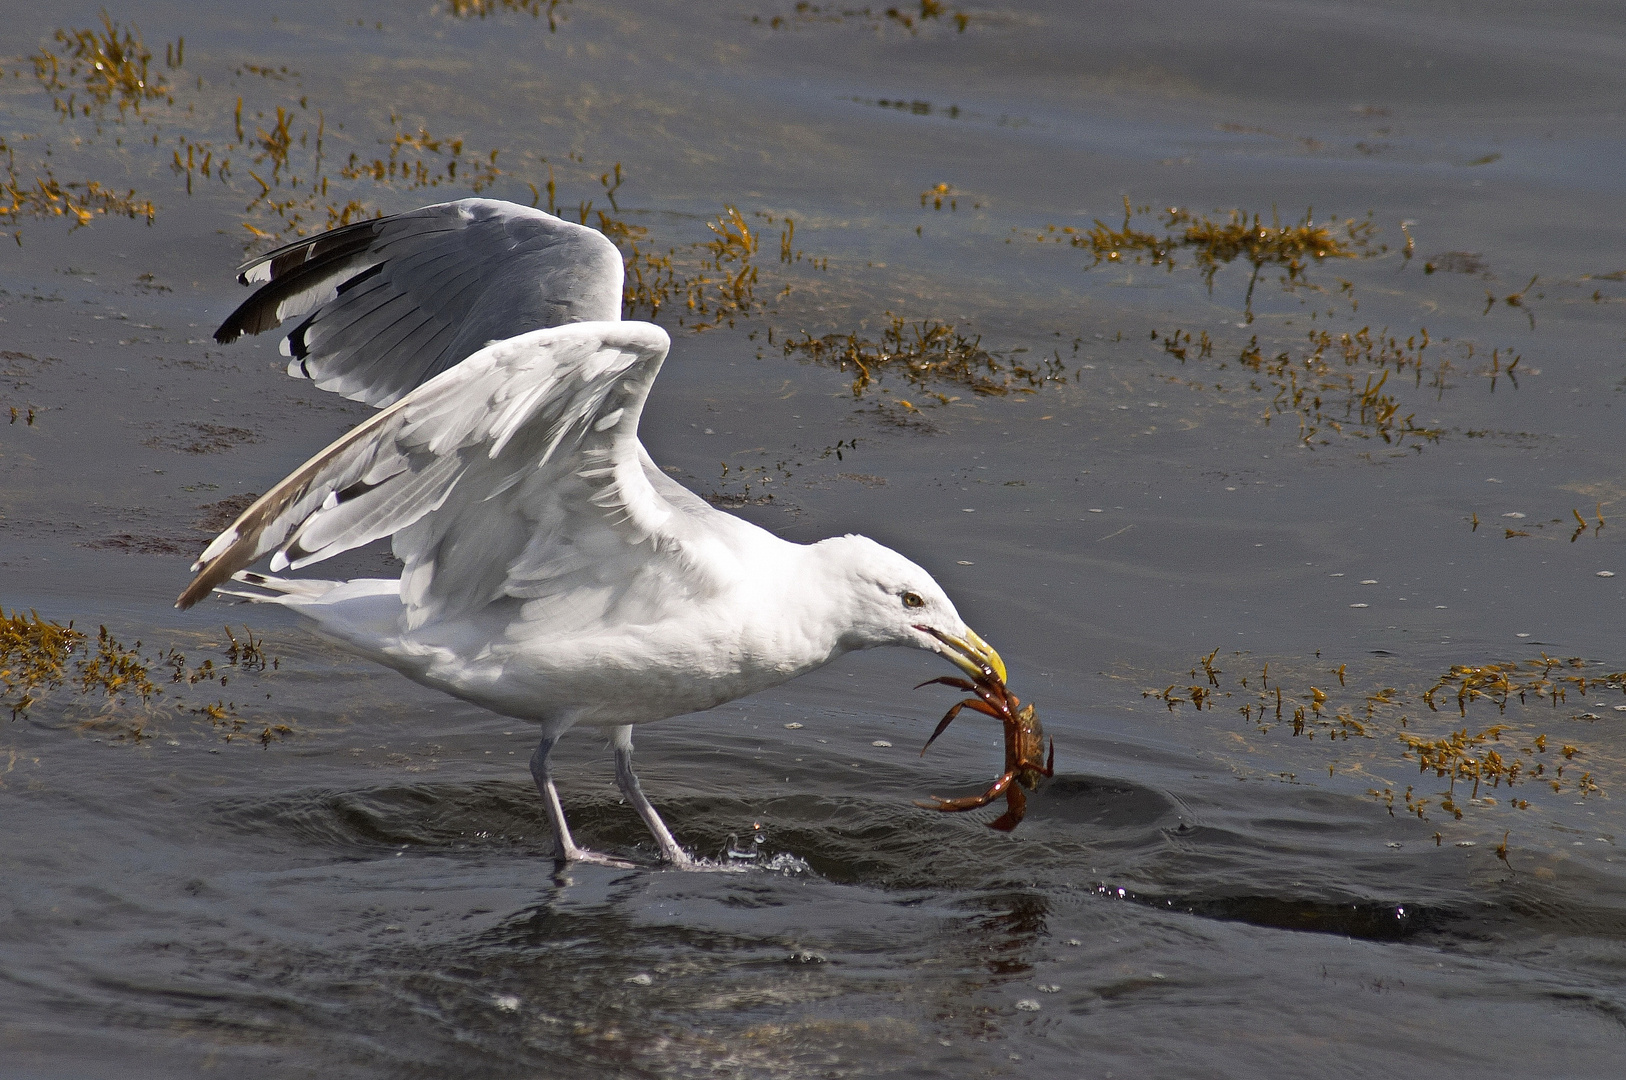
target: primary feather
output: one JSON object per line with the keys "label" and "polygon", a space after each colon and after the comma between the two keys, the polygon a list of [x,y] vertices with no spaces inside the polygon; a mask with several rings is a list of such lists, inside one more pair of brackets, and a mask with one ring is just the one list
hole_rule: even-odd
{"label": "primary feather", "polygon": [[495,200],[467,199],[346,226],[262,255],[238,268],[241,283],[262,285],[215,333],[222,344],[305,315],[281,343],[291,375],[313,379],[320,388],[377,406],[385,406],[489,344],[535,329],[586,321],[619,320],[624,269],[619,251],[601,233],[533,209]]}

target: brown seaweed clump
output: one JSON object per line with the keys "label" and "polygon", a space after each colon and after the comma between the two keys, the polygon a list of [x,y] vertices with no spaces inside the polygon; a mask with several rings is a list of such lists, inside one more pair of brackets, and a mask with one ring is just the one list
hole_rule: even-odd
{"label": "brown seaweed clump", "polygon": [[[1517,353],[1509,360],[1494,349],[1490,364],[1474,370],[1466,366],[1476,353],[1472,342],[1438,342],[1455,350],[1458,364],[1442,353],[1424,327],[1402,339],[1383,328],[1375,331],[1369,326],[1353,332],[1310,331],[1300,350],[1283,349],[1270,356],[1256,335],[1230,360],[1221,360],[1212,367],[1225,370],[1233,362],[1249,373],[1247,387],[1272,397],[1261,417],[1267,424],[1282,416],[1299,420],[1298,439],[1306,446],[1330,444],[1327,433],[1383,440],[1385,444],[1421,446],[1441,441],[1445,430],[1418,424],[1405,401],[1405,379],[1412,379],[1412,391],[1428,387],[1438,401],[1456,373],[1469,371],[1489,378],[1491,392],[1503,377],[1517,387]],[[1215,343],[1205,331],[1195,340],[1189,332],[1152,332],[1153,341],[1161,338],[1163,351],[1184,363],[1213,358]]]}
{"label": "brown seaweed clump", "polygon": [[[762,236],[734,205],[725,205],[722,213],[706,224],[711,238],[680,248],[670,248],[663,254],[643,248],[648,230],[598,212],[599,228],[626,253],[626,281],[624,300],[628,315],[655,319],[663,309],[674,307],[681,311],[677,322],[698,331],[727,326],[765,310],[767,303],[756,294],[760,276],[757,258]],[[792,250],[795,223],[787,219],[780,237],[780,261],[793,261],[797,256]],[[620,184],[620,168],[617,164],[614,184],[604,183],[610,193]],[[591,205],[582,206],[583,223]],[[788,285],[778,295],[789,294]]]}
{"label": "brown seaweed clump", "polygon": [[25,714],[40,693],[62,686],[67,676],[67,665],[71,656],[84,647],[85,635],[73,628],[71,623],[66,626],[43,619],[33,610],[26,615],[15,611],[8,616],[0,609],[0,685],[5,689],[0,704],[9,707],[13,719]]}
{"label": "brown seaweed clump", "polygon": [[71,219],[74,229],[88,225],[98,216],[110,215],[145,219],[150,226],[157,211],[152,201],[138,198],[133,188],[122,193],[106,187],[95,180],[65,183],[58,180],[47,165],[40,163],[32,175],[26,175],[18,168],[14,149],[0,136],[0,203],[0,217],[14,224],[26,217]]}
{"label": "brown seaweed clump", "polygon": [[[468,151],[462,139],[407,126],[395,115],[378,152],[351,152],[347,161],[329,162],[326,143],[331,137],[324,110],[298,89],[300,74],[283,65],[243,63],[234,73],[265,89],[227,97],[198,76],[195,86],[179,77],[185,62],[185,38],[166,44],[161,65],[133,26],[121,26],[104,13],[99,27],[58,29],[50,43],[31,58],[37,83],[48,95],[75,145],[88,143],[114,129],[119,144],[134,153],[148,147],[184,184],[189,196],[201,181],[244,189],[247,243],[305,235],[382,214],[370,198],[377,189],[463,188],[479,194],[500,177],[496,150]],[[96,180],[63,183],[51,173],[53,146],[41,133],[0,142],[0,220],[61,217],[80,227],[107,213],[153,220],[155,204]],[[504,5],[554,19],[554,7],[537,3],[454,5],[454,14],[481,14]],[[38,139],[37,162],[17,162],[23,143]],[[128,128],[140,125],[142,138],[128,139]]]}
{"label": "brown seaweed clump", "polygon": [[[1509,807],[1523,811],[1533,804],[1523,792],[1534,786],[1585,797],[1603,793],[1595,772],[1603,757],[1546,730],[1572,691],[1582,698],[1605,691],[1626,692],[1626,672],[1586,674],[1589,665],[1581,658],[1557,659],[1544,654],[1533,660],[1454,665],[1425,688],[1400,689],[1378,683],[1351,689],[1347,664],[1321,669],[1321,677],[1289,677],[1306,685],[1291,688],[1269,662],[1224,681],[1215,649],[1190,670],[1191,685],[1172,684],[1161,690],[1145,690],[1142,696],[1163,701],[1170,712],[1187,703],[1204,712],[1227,702],[1261,735],[1283,725],[1312,744],[1323,735],[1329,758],[1329,776],[1338,768],[1376,778],[1393,763],[1381,747],[1398,744],[1399,756],[1447,784],[1436,794],[1438,809],[1461,820],[1466,803],[1489,808],[1498,802],[1492,793],[1504,788]],[[1435,801],[1406,786],[1402,797],[1406,811],[1425,821]],[[1486,726],[1466,724],[1475,701],[1495,705],[1499,722]],[[1394,810],[1398,784],[1385,781],[1368,792]],[[1448,711],[1452,697],[1462,725],[1438,723],[1438,714]],[[1362,740],[1370,749],[1351,751],[1351,739]],[[1588,713],[1570,719],[1595,723],[1601,718]],[[1458,785],[1471,785],[1465,795]]]}
{"label": "brown seaweed clump", "polygon": [[960,10],[948,11],[940,0],[919,0],[918,12],[898,6],[888,7],[882,10],[835,5],[822,5],[806,0],[798,0],[791,15],[753,16],[751,21],[756,24],[766,24],[773,30],[798,24],[864,22],[870,30],[878,30],[888,23],[900,26],[914,36],[930,22],[952,22],[958,32],[963,34],[973,17]]}
{"label": "brown seaweed clump", "polygon": [[[144,102],[162,100],[174,104],[164,77],[149,70],[152,56],[133,27],[120,27],[104,10],[101,29],[56,30],[53,39],[57,46],[32,56],[37,79],[56,95],[55,107],[66,116],[90,116],[93,108],[115,103],[121,114],[128,109],[139,113]],[[185,46],[184,39],[170,49],[170,56]],[[89,101],[78,101],[79,92],[85,92]]]}
{"label": "brown seaweed clump", "polygon": [[[932,383],[957,384],[986,397],[1034,392],[1047,381],[1058,381],[1064,377],[1059,356],[1043,361],[1023,362],[983,349],[980,336],[968,339],[952,325],[925,320],[913,324],[888,312],[890,323],[883,330],[879,342],[859,337],[856,333],[829,334],[816,338],[804,332],[802,339],[788,339],[783,346],[784,354],[854,372],[851,392],[858,398],[885,372],[896,372],[929,395]],[[937,399],[944,404],[949,399],[936,392]]]}
{"label": "brown seaweed clump", "polygon": [[1258,212],[1251,215],[1236,208],[1217,218],[1173,206],[1161,212],[1161,230],[1155,231],[1135,227],[1134,219],[1151,215],[1151,206],[1134,207],[1125,195],[1123,224],[1115,229],[1096,218],[1092,229],[1049,226],[1033,238],[1040,242],[1066,243],[1093,255],[1090,267],[1134,261],[1174,270],[1181,252],[1190,257],[1212,293],[1214,279],[1220,268],[1240,260],[1252,268],[1243,304],[1246,321],[1253,322],[1251,302],[1260,274],[1268,267],[1278,268],[1284,290],[1306,284],[1309,265],[1329,259],[1348,259],[1382,253],[1387,247],[1375,244],[1376,228],[1369,219],[1317,224],[1310,209],[1299,221],[1284,225],[1275,211],[1267,224]]}
{"label": "brown seaweed clump", "polygon": [[562,4],[568,4],[573,0],[447,0],[447,8],[454,17],[465,18],[473,17],[484,18],[505,11],[530,14],[535,18],[546,16],[550,32],[557,32],[558,24],[564,20],[564,13],[558,10]]}
{"label": "brown seaweed clump", "polygon": [[[178,699],[154,702],[166,695],[160,682],[176,689],[226,687],[233,677],[279,667],[277,659],[267,659],[263,641],[245,626],[240,637],[226,626],[222,663],[208,657],[194,667],[183,653],[174,648],[157,655],[144,655],[142,641],[126,647],[102,625],[94,639],[73,627],[42,618],[37,612],[0,612],[0,705],[10,709],[12,720],[24,717],[52,691],[69,688],[79,701],[102,699],[106,707],[80,722],[81,726],[137,743],[151,737],[146,728],[162,716],[201,717],[228,741],[248,730],[249,719],[238,714],[235,704],[224,699],[190,708]],[[264,745],[293,731],[282,723],[264,723],[258,737]],[[113,708],[121,703],[140,704],[134,709]]]}
{"label": "brown seaweed clump", "polygon": [[32,610],[26,616],[17,611],[8,616],[0,611],[0,684],[4,689],[0,704],[10,708],[13,719],[26,714],[29,707],[38,702],[42,694],[69,684],[83,696],[101,691],[109,699],[133,695],[145,702],[158,692],[148,673],[148,663],[139,658],[140,642],[127,649],[102,626],[94,642],[70,624],[64,625],[43,619]]}

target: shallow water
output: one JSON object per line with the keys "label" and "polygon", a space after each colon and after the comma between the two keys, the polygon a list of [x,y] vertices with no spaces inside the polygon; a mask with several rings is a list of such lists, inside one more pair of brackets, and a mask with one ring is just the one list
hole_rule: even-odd
{"label": "shallow water", "polygon": [[[1626,1041],[1626,910],[1614,796],[1626,777],[1620,612],[1626,446],[1620,426],[1626,25],[1615,8],[1285,3],[965,6],[913,24],[836,5],[577,2],[457,18],[450,4],[119,5],[169,89],[121,112],[116,97],[65,120],[29,61],[66,29],[99,27],[98,8],[24,10],[1,26],[5,138],[22,188],[44,173],[152,200],[154,220],[102,217],[82,228],[21,212],[0,270],[0,443],[0,603],[184,655],[183,676],[148,703],[61,687],[0,728],[0,1053],[7,1075],[971,1076],[1369,1076],[1380,1070],[1612,1076]],[[911,800],[979,790],[998,768],[998,735],[966,714],[923,758],[915,751],[952,697],[910,686],[942,672],[923,654],[857,655],[770,693],[638,733],[643,784],[686,846],[746,869],[715,875],[555,866],[526,764],[530,731],[335,652],[276,611],[170,604],[229,500],[264,489],[368,411],[286,378],[270,335],[218,348],[209,334],[245,293],[230,276],[256,231],[289,236],[351,199],[389,212],[457,196],[491,148],[502,172],[484,194],[546,204],[550,165],[563,212],[609,210],[693,273],[708,221],[733,204],[761,234],[755,307],[701,335],[680,302],[660,313],[676,344],[645,415],[645,442],[686,484],[791,539],[864,531],[929,567],[1004,658],[1056,741],[1058,770],[1010,837]],[[1035,239],[1122,221],[1125,195],[1137,205],[1373,221],[1371,258],[1314,262],[1291,291],[1266,267],[1246,308],[1249,267],[1225,263],[1208,288],[1187,249],[1172,270]],[[855,400],[854,373],[782,354],[787,336],[880,335],[889,314],[951,324],[1008,363],[1055,355],[1057,378],[1006,396],[888,376]],[[584,732],[563,743],[563,798],[585,843],[649,859],[646,833],[615,793],[606,749]],[[396,153],[442,170],[438,187],[341,175],[419,130],[463,141],[460,181],[422,144]],[[1304,367],[1309,332],[1387,331],[1416,365]],[[1516,784],[1441,777],[1402,738],[1478,737],[1463,760],[1521,762]],[[1386,373],[1397,428],[1365,419],[1349,393],[1315,388],[1351,373],[1356,394]],[[1507,693],[1458,703],[1453,665],[1511,664]],[[268,669],[229,662],[226,621],[262,639]],[[333,573],[387,573],[386,552],[336,559]],[[235,160],[225,180],[199,172],[202,145]],[[776,258],[785,216],[796,224],[790,264]],[[291,209],[268,211],[253,172]]]}

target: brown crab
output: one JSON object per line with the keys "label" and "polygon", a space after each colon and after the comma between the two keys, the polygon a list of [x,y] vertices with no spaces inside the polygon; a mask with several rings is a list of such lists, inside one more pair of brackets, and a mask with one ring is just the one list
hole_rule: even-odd
{"label": "brown crab", "polygon": [[1003,722],[1005,737],[1005,770],[982,795],[953,799],[932,796],[933,802],[917,801],[915,805],[947,812],[959,812],[986,806],[1003,794],[1007,802],[1007,811],[988,825],[1003,832],[1013,830],[1024,818],[1026,801],[1024,789],[1035,790],[1042,779],[1054,775],[1054,744],[1050,739],[1048,759],[1045,755],[1045,738],[1034,705],[1023,705],[992,669],[984,667],[980,677],[972,681],[950,677],[940,677],[920,684],[917,688],[939,683],[974,693],[977,697],[964,699],[951,707],[921,751],[922,755],[962,709],[968,707]]}

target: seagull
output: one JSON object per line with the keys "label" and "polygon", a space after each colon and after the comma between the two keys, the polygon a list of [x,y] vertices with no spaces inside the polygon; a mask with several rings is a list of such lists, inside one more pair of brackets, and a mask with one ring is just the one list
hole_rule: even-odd
{"label": "seagull", "polygon": [[[176,606],[185,610],[212,593],[289,608],[321,635],[419,683],[540,728],[530,768],[552,828],[557,859],[629,867],[634,864],[575,844],[548,764],[552,750],[572,727],[609,729],[618,787],[651,831],[664,863],[690,870],[710,865],[686,852],[647,799],[631,766],[634,725],[702,711],[782,683],[855,650],[901,645],[940,654],[975,679],[1007,678],[1000,655],[967,626],[932,575],[902,555],[858,534],[796,544],[713,507],[657,468],[638,438],[639,417],[671,342],[656,324],[620,320],[623,265],[619,250],[599,232],[514,203],[467,198],[342,227],[262,255],[239,268],[240,283],[260,286],[216,332],[222,344],[297,319],[282,341],[291,374],[380,410],[263,494],[204,549]],[[279,576],[387,536],[404,566],[398,578],[319,579]],[[247,569],[269,553],[269,573]]]}

